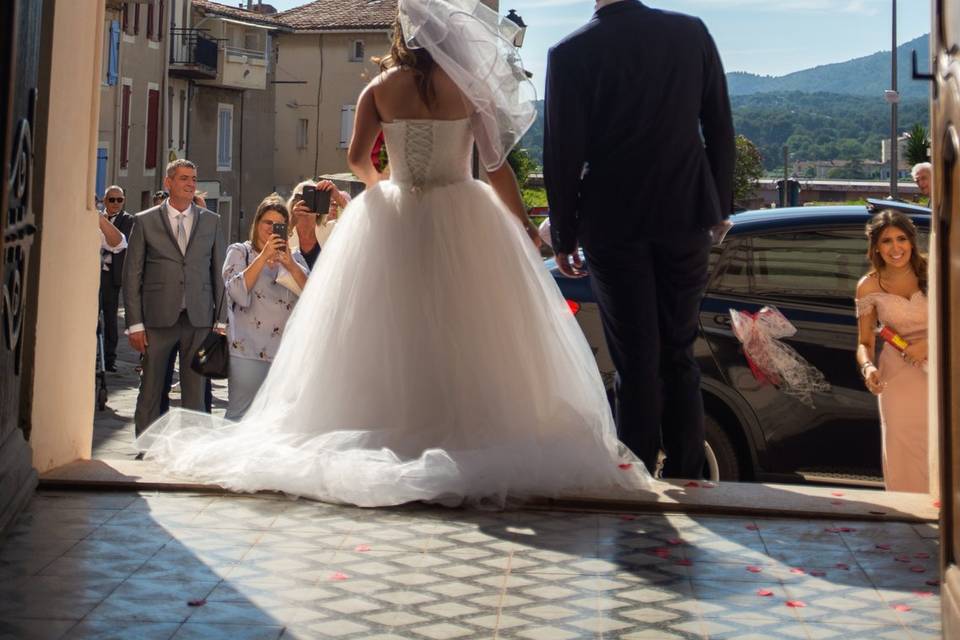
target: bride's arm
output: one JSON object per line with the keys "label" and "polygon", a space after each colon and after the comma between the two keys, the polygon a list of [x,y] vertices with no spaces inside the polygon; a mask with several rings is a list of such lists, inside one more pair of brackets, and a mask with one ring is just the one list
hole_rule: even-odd
{"label": "bride's arm", "polygon": [[537,229],[528,216],[514,171],[508,162],[504,162],[498,169],[487,173],[488,179],[491,186],[505,205],[520,221],[529,236],[536,246],[540,247],[542,242]]}
{"label": "bride's arm", "polygon": [[348,151],[348,165],[353,172],[369,188],[378,182],[382,177],[373,165],[371,154],[375,141],[381,130],[381,121],[375,105],[373,89],[374,80],[362,92],[356,108],[355,121],[351,140]]}

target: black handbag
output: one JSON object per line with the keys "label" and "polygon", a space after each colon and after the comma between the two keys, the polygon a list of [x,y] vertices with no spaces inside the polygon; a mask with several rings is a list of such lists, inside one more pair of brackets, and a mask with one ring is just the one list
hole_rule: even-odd
{"label": "black handbag", "polygon": [[[190,364],[192,370],[205,377],[213,379],[226,379],[229,374],[229,346],[227,336],[211,329],[194,356]],[[214,319],[215,324],[219,318],[226,286],[225,285],[216,308]]]}

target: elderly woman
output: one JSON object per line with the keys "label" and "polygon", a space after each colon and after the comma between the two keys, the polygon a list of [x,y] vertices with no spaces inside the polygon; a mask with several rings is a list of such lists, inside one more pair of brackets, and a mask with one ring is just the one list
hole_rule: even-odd
{"label": "elderly woman", "polygon": [[231,245],[227,250],[223,273],[229,304],[228,308],[230,352],[229,395],[226,418],[233,420],[242,418],[266,376],[280,343],[284,328],[302,289],[306,284],[309,269],[300,251],[291,251],[284,232],[274,226],[280,224],[289,226],[290,218],[288,210],[281,198],[274,194],[264,199],[259,206],[252,224],[248,241]]}
{"label": "elderly woman", "polygon": [[[293,215],[293,228],[290,241],[291,247],[299,249],[309,267],[313,268],[322,248],[332,232],[340,212],[351,200],[349,194],[341,191],[329,180],[321,180],[319,183],[309,180],[298,183],[286,205]],[[302,198],[305,186],[314,186],[321,191],[329,191],[331,194],[328,212],[313,212]]]}

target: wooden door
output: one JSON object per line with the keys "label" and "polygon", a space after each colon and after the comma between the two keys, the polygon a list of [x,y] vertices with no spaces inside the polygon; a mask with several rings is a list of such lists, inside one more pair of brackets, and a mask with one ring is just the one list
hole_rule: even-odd
{"label": "wooden door", "polygon": [[0,530],[4,529],[27,500],[36,485],[36,475],[31,466],[31,452],[27,443],[29,423],[23,410],[22,390],[25,338],[32,330],[31,310],[35,308],[35,293],[28,288],[28,275],[37,228],[33,208],[32,189],[34,182],[34,125],[36,121],[42,2],[38,0],[6,0],[0,3],[0,153],[0,202],[2,253],[0,257]]}
{"label": "wooden door", "polygon": [[943,637],[948,638],[960,637],[960,471],[960,317],[960,228],[960,0],[935,0],[930,50],[935,54],[933,69],[935,86],[932,107],[932,132],[935,194],[933,223],[938,259],[935,265],[938,287],[934,307],[934,329],[938,346],[937,384],[939,389],[938,424],[940,451],[942,602]]}

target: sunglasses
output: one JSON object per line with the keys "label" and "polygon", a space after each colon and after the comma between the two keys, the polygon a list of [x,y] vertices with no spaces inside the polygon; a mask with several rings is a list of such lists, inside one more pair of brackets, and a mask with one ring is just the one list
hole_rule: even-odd
{"label": "sunglasses", "polygon": [[110,203],[122,203],[126,200],[125,199],[124,197],[109,197],[105,200]]}

